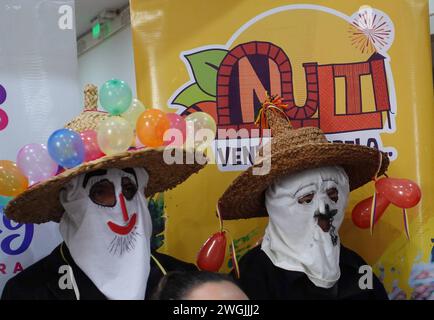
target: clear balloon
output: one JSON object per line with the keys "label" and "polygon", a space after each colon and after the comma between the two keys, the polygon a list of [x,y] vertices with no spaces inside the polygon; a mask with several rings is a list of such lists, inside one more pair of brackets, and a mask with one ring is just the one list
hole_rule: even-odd
{"label": "clear balloon", "polygon": [[[185,143],[186,137],[186,123],[185,119],[181,116],[175,113],[167,113],[166,115],[170,122],[170,134],[166,134],[166,138],[168,138],[168,139],[164,141],[164,145],[166,146],[170,144],[172,146],[176,146],[180,147],[181,146]],[[176,137],[174,136],[176,133]]]}
{"label": "clear balloon", "polygon": [[137,121],[138,117],[147,109],[145,107],[139,99],[133,98],[130,106],[125,112],[121,114],[121,117],[127,120],[134,129],[136,126]]}
{"label": "clear balloon", "polygon": [[187,145],[189,146],[194,145],[195,148],[201,147],[204,148],[210,146],[215,137],[217,128],[214,118],[207,113],[203,112],[194,112],[186,117],[185,119],[187,127]]}
{"label": "clear balloon", "polygon": [[48,152],[47,147],[43,144],[29,144],[20,149],[18,153],[16,162],[22,173],[28,178],[30,185],[34,184],[47,179],[57,174],[58,164],[53,160],[51,158]]}
{"label": "clear balloon", "polygon": [[417,205],[421,198],[421,190],[417,183],[413,181],[406,179],[384,178],[377,180],[375,185],[377,192],[382,194],[392,203],[398,207],[404,209],[411,208]]}
{"label": "clear balloon", "polygon": [[121,80],[117,79],[112,79],[105,82],[101,87],[99,91],[99,95],[100,103],[104,110],[105,110],[112,115],[119,115],[123,113],[130,107],[132,100],[132,93],[131,89],[128,84]]}
{"label": "clear balloon", "polygon": [[128,121],[118,116],[113,116],[107,118],[98,124],[97,136],[98,144],[101,150],[107,155],[111,155],[123,152],[128,150],[134,142],[134,132]]}
{"label": "clear balloon", "polygon": [[80,135],[76,132],[72,130],[68,129],[59,129],[50,136],[48,140],[47,146],[49,154],[54,161],[60,165],[65,168],[71,168],[76,166],[80,164],[84,161],[85,157],[85,150],[83,142]]}
{"label": "clear balloon", "polygon": [[80,133],[81,138],[83,142],[85,150],[85,160],[86,162],[94,160],[101,158],[104,154],[101,150],[98,144],[97,137],[97,132],[93,130],[87,130]]}
{"label": "clear balloon", "polygon": [[197,265],[200,270],[212,272],[218,272],[224,262],[226,251],[227,240],[224,231],[216,233],[208,239],[200,250],[197,259]]}
{"label": "clear balloon", "polygon": [[[370,227],[371,212],[372,204],[373,196],[361,201],[353,208],[352,213],[352,219],[354,224],[359,228],[366,229]],[[380,219],[386,210],[390,203],[382,194],[377,193],[376,198],[376,216],[375,214],[374,224]]]}
{"label": "clear balloon", "polygon": [[170,122],[165,113],[162,111],[155,109],[149,109],[142,113],[137,120],[136,133],[141,142],[145,145],[149,147],[157,147],[162,146],[164,142],[163,140],[164,134],[170,127]]}
{"label": "clear balloon", "polygon": [[28,181],[24,174],[20,170],[14,162],[7,160],[0,160],[0,196],[8,196],[12,197],[17,195],[21,193],[27,189],[28,185]]}

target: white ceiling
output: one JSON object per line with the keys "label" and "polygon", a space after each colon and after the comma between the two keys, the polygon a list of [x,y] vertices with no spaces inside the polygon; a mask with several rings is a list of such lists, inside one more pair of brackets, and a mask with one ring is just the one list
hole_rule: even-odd
{"label": "white ceiling", "polygon": [[101,12],[106,9],[119,9],[124,7],[128,5],[129,0],[75,0],[75,10],[77,37],[79,37],[88,31],[92,28],[91,21],[94,18]]}
{"label": "white ceiling", "polygon": [[[77,37],[79,37],[91,29],[92,25],[91,25],[90,21],[105,9],[117,9],[125,7],[130,2],[127,0],[75,0],[76,20],[77,33]],[[434,0],[429,0],[430,14],[434,14]],[[434,34],[434,16],[430,16],[431,28],[431,34]]]}

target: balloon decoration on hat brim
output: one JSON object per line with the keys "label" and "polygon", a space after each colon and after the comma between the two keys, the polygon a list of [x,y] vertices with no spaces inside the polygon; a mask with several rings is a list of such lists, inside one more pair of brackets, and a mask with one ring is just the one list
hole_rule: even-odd
{"label": "balloon decoration on hat brim", "polygon": [[18,167],[25,176],[27,176],[30,185],[34,184],[47,179],[57,174],[58,168],[58,164],[51,158],[47,148],[44,144],[28,144],[21,148],[18,152],[16,162]]}
{"label": "balloon decoration on hat brim", "polygon": [[212,145],[212,141],[204,140],[202,139],[202,135],[205,137],[208,132],[212,137],[215,137],[217,129],[216,123],[212,116],[207,113],[203,112],[193,112],[185,118],[188,139],[194,138],[189,136],[192,132],[195,136],[194,139],[190,140],[188,144],[199,150],[204,150]]}
{"label": "balloon decoration on hat brim", "polygon": [[107,155],[112,155],[116,154],[121,153],[128,150],[131,146],[133,142],[134,136],[134,131],[129,122],[121,117],[119,116],[110,116],[100,122],[98,127],[97,134],[97,138],[98,144],[102,152],[103,152]]}
{"label": "balloon decoration on hat brim", "polygon": [[86,130],[82,132],[81,131],[80,135],[84,145],[85,153],[85,157],[84,161],[86,162],[90,161],[95,160],[104,156],[104,154],[101,149],[98,143],[97,136],[97,132],[94,130]]}
{"label": "balloon decoration on hat brim", "polygon": [[99,97],[100,103],[103,109],[107,111],[111,115],[119,115],[127,111],[130,107],[132,100],[132,92],[130,87],[122,80],[116,79],[112,79],[105,82],[100,88],[99,93]]}
{"label": "balloon decoration on hat brim", "polygon": [[0,160],[0,196],[7,197],[14,197],[22,192],[27,189],[28,185],[28,180],[21,171],[16,164],[16,163],[9,160]]}
{"label": "balloon decoration on hat brim", "polygon": [[[45,144],[31,143],[22,147],[17,154],[16,163],[8,160],[0,160],[0,206],[5,207],[8,202],[28,188],[59,174],[68,169],[76,167],[84,163],[97,160],[105,156],[117,154],[133,149],[167,146],[172,147],[185,147],[186,137],[186,119],[178,114],[165,112],[158,109],[146,108],[140,100],[132,96],[132,90],[125,81],[118,79],[112,79],[105,82],[99,89],[99,101],[102,108],[106,111],[108,116],[100,122],[95,130],[86,130],[79,132],[70,129],[62,128],[57,130],[52,133]],[[212,117],[202,111],[189,117],[197,124],[196,129],[211,128],[215,136],[216,123]],[[163,140],[167,130],[174,130],[181,139],[175,139]]]}
{"label": "balloon decoration on hat brim", "polygon": [[61,166],[65,168],[71,168],[75,167],[79,165],[84,161],[85,157],[85,150],[83,142],[79,133],[69,129],[60,129],[52,133],[48,140],[47,145],[48,150],[49,154],[54,161]]}
{"label": "balloon decoration on hat brim", "polygon": [[137,120],[136,127],[136,133],[139,139],[143,145],[150,147],[158,147],[163,145],[163,140],[164,134],[170,127],[170,122],[166,115],[163,111],[156,109],[150,109],[144,111]]}
{"label": "balloon decoration on hat brim", "polygon": [[[185,119],[181,116],[175,113],[169,113],[166,115],[170,123],[170,129],[177,130],[174,132],[178,134],[178,136],[170,136],[169,135],[170,139],[165,139],[163,144],[166,146],[170,145],[175,146],[183,146],[186,141],[187,128],[186,127],[186,119]],[[169,134],[169,131],[165,132]]]}
{"label": "balloon decoration on hat brim", "polygon": [[13,197],[4,196],[0,196],[0,208],[5,207],[9,202],[9,201],[13,199]]}

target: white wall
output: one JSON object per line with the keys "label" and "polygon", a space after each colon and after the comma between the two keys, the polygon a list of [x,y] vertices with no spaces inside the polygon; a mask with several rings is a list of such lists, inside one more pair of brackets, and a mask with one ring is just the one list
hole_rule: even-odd
{"label": "white wall", "polygon": [[133,96],[136,96],[136,87],[133,50],[132,45],[131,28],[127,27],[112,36],[97,46],[88,51],[79,57],[78,61],[79,71],[79,84],[82,89],[87,83],[92,83],[100,87],[106,81],[112,78],[116,78],[126,81],[130,86],[133,92]]}
{"label": "white wall", "polygon": [[[434,14],[434,0],[429,0],[429,9],[430,15],[433,14]],[[430,23],[431,29],[430,27],[431,32],[429,33],[434,34],[434,16],[430,16]]]}

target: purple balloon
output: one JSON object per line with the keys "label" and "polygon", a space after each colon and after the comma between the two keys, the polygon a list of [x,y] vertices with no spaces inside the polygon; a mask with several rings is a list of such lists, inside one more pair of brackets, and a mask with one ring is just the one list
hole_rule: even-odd
{"label": "purple balloon", "polygon": [[17,156],[17,165],[24,175],[28,177],[30,184],[34,184],[47,179],[57,173],[58,166],[56,162],[52,160],[45,145],[41,144],[29,144],[20,149]]}

